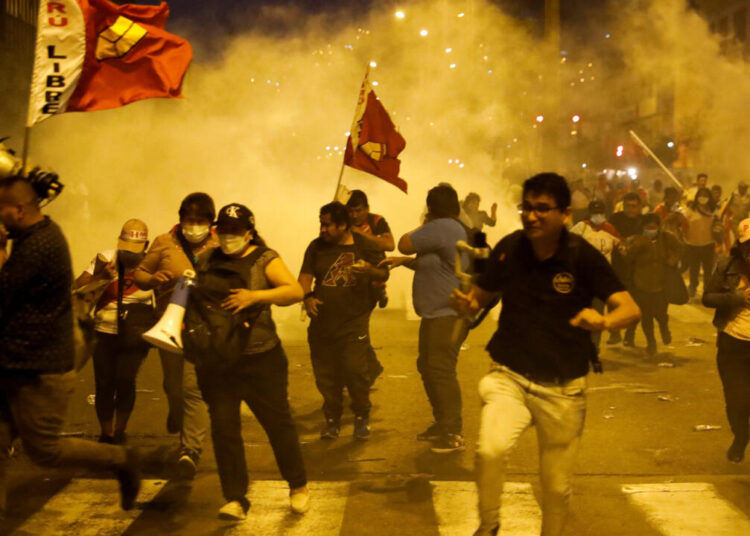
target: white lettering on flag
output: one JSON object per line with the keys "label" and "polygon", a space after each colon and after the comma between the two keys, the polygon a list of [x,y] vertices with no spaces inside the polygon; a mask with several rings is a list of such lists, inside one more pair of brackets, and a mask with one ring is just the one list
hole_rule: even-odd
{"label": "white lettering on flag", "polygon": [[76,88],[81,75],[86,49],[85,27],[83,14],[77,0],[41,0],[39,9],[38,26],[35,54],[35,58],[27,122],[27,127],[31,127],[49,117],[64,112],[68,101]]}

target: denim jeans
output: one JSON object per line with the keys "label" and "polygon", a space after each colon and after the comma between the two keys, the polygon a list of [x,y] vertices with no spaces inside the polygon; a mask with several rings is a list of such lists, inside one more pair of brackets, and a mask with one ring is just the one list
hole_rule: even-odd
{"label": "denim jeans", "polygon": [[423,318],[420,323],[419,336],[419,355],[417,361],[417,368],[421,376],[426,393],[432,407],[433,419],[443,434],[462,434],[462,405],[461,392],[456,370],[459,351],[468,331],[465,320],[457,316],[445,316],[434,318]]}
{"label": "denim jeans", "polygon": [[180,442],[183,449],[189,450],[199,455],[202,451],[202,446],[207,434],[209,423],[208,411],[198,386],[194,364],[186,361],[182,355],[169,352],[159,349],[164,376],[163,385],[167,397],[170,413],[176,416],[181,425]]}
{"label": "denim jeans", "polygon": [[9,449],[14,438],[20,437],[25,451],[35,463],[49,467],[79,467],[102,470],[113,470],[126,463],[126,452],[123,447],[79,439],[61,437],[69,400],[74,390],[76,375],[74,371],[60,374],[28,374],[5,371],[0,376],[0,514],[6,510],[7,483],[7,466],[9,458]]}
{"label": "denim jeans", "polygon": [[542,536],[559,536],[562,532],[569,507],[571,492],[571,478],[584,424],[586,408],[586,377],[580,377],[559,385],[548,383],[535,383],[503,366],[493,365],[492,370],[479,382],[479,391],[483,404],[476,464],[476,473],[479,501],[480,526],[476,536],[493,534],[500,524],[499,512],[507,462],[522,432],[532,425],[536,425],[539,445],[540,473],[542,492]]}

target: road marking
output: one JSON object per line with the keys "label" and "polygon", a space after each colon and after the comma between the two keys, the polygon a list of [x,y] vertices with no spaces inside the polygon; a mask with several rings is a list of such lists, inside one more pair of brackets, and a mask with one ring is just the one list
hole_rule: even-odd
{"label": "road marking", "polygon": [[305,515],[296,515],[289,508],[289,487],[285,481],[256,481],[251,483],[248,497],[251,502],[251,507],[245,520],[224,532],[224,536],[277,536],[281,534],[285,536],[339,536],[349,494],[350,482],[326,482],[322,481],[308,482],[311,495],[311,508]]}
{"label": "road marking", "polygon": [[715,487],[709,483],[664,483],[660,484],[648,484],[626,485],[621,488],[628,500],[644,512],[650,524],[666,536],[734,536],[750,534],[750,522],[741,511],[717,495]]}
{"label": "road marking", "polygon": [[[433,502],[438,522],[438,529],[440,536],[463,536],[473,533],[479,525],[476,485],[472,482],[434,481]],[[500,536],[537,536],[541,529],[541,513],[530,483],[506,482],[502,496],[501,516],[502,524]]]}
{"label": "road marking", "polygon": [[[120,495],[117,481],[112,479],[74,479],[46,503],[43,508],[32,516],[11,535],[16,536],[114,536],[122,534],[142,512],[137,508],[126,512],[120,508]],[[155,497],[165,484],[166,480],[143,480],[138,498],[138,502],[148,502]]]}
{"label": "road marking", "polygon": [[674,306],[669,308],[669,315],[677,321],[685,323],[697,323],[704,324],[711,321],[713,317],[713,312],[710,310],[694,304],[686,304],[681,306]]}

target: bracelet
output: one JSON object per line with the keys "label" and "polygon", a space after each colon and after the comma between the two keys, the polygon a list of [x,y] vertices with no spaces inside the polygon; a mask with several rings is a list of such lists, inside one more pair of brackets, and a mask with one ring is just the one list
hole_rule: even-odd
{"label": "bracelet", "polygon": [[307,299],[314,296],[314,292],[312,290],[304,295],[303,300]]}

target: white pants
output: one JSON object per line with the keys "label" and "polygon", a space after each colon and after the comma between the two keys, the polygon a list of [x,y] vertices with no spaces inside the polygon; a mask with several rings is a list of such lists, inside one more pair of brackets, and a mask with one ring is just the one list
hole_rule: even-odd
{"label": "white pants", "polygon": [[558,536],[562,533],[571,495],[571,478],[584,424],[586,408],[586,377],[581,377],[559,385],[552,383],[535,383],[503,366],[493,365],[491,371],[479,382],[479,392],[483,402],[476,465],[476,473],[479,502],[480,527],[475,534],[479,536],[499,533],[500,520],[499,511],[507,461],[522,432],[532,425],[536,425],[539,446],[540,474],[542,493],[542,536]]}

